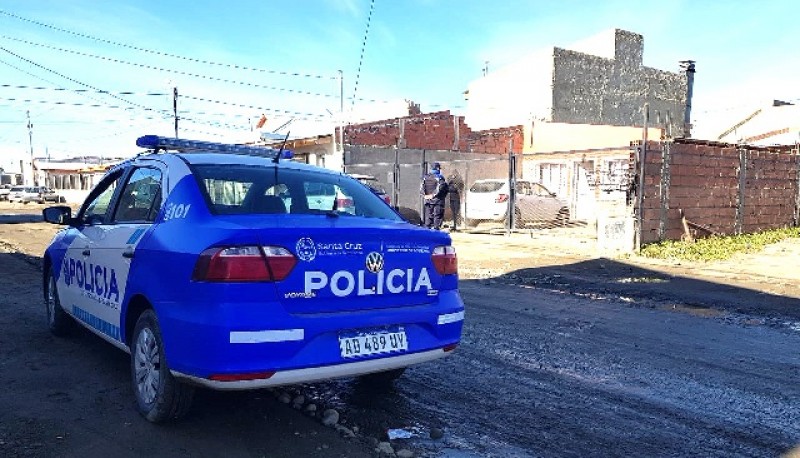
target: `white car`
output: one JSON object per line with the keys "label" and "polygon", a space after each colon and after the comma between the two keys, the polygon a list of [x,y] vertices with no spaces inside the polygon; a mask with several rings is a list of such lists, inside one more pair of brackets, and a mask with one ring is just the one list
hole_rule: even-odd
{"label": "white car", "polygon": [[11,202],[16,202],[26,204],[33,202],[43,204],[47,202],[59,203],[65,201],[65,199],[54,191],[44,186],[17,186],[11,188],[7,198]]}
{"label": "white car", "polygon": [[[523,227],[528,223],[542,221],[557,221],[563,224],[569,220],[569,210],[567,202],[559,198],[541,184],[524,180],[516,180],[515,227]],[[472,228],[482,221],[502,222],[507,220],[507,214],[510,196],[509,180],[501,179],[482,179],[474,182],[467,192],[465,202],[465,224]]]}

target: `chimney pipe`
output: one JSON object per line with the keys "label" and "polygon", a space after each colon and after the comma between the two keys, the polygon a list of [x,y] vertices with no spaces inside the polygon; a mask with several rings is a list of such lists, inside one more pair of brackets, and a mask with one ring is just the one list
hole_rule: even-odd
{"label": "chimney pipe", "polygon": [[695,69],[695,61],[691,60],[685,60],[680,62],[680,65],[686,75],[687,87],[686,101],[684,119],[683,134],[684,138],[691,138],[691,108],[693,93],[693,88]]}

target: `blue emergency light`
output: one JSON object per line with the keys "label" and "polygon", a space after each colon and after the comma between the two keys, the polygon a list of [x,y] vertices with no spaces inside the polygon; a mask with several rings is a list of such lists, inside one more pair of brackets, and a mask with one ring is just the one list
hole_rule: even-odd
{"label": "blue emergency light", "polygon": [[183,152],[208,152],[225,153],[275,158],[280,154],[280,159],[291,159],[293,155],[292,151],[248,145],[240,145],[183,139],[153,135],[140,136],[136,141],[136,146],[156,150],[175,150]]}

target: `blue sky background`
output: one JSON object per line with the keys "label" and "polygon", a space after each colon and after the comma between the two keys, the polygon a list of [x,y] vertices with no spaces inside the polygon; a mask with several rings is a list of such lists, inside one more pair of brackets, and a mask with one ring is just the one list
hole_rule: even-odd
{"label": "blue sky background", "polygon": [[[345,109],[368,110],[396,108],[403,99],[415,100],[425,112],[447,109],[459,114],[466,104],[462,94],[469,82],[480,77],[486,60],[490,71],[534,51],[553,45],[564,47],[609,28],[621,28],[645,35],[644,64],[677,72],[679,59],[695,59],[697,64],[693,122],[699,126],[723,123],[759,101],[800,98],[800,36],[796,31],[800,3],[789,1],[578,1],[386,0],[246,1],[4,0],[0,5],[0,163],[0,168],[19,154],[30,154],[26,115],[29,109],[34,126],[33,145],[36,156],[66,157],[78,154],[116,156],[135,153],[134,138],[146,133],[173,134],[171,87],[179,87],[182,137],[240,141],[253,137],[250,127],[264,112],[272,129],[294,117],[292,136],[318,130],[325,134],[340,105],[338,69],[344,74]],[[257,68],[259,72],[174,58],[133,48],[172,54],[186,58]],[[371,4],[372,18],[359,74],[359,59]],[[95,91],[128,92],[115,98]]]}

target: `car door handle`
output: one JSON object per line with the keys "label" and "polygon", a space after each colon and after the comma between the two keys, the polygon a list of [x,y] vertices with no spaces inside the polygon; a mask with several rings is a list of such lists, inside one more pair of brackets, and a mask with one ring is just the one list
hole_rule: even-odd
{"label": "car door handle", "polygon": [[90,251],[89,249],[85,249],[82,251],[82,255],[85,256],[90,256]]}
{"label": "car door handle", "polygon": [[127,250],[122,252],[122,256],[129,259],[134,257],[134,251],[132,250]]}

